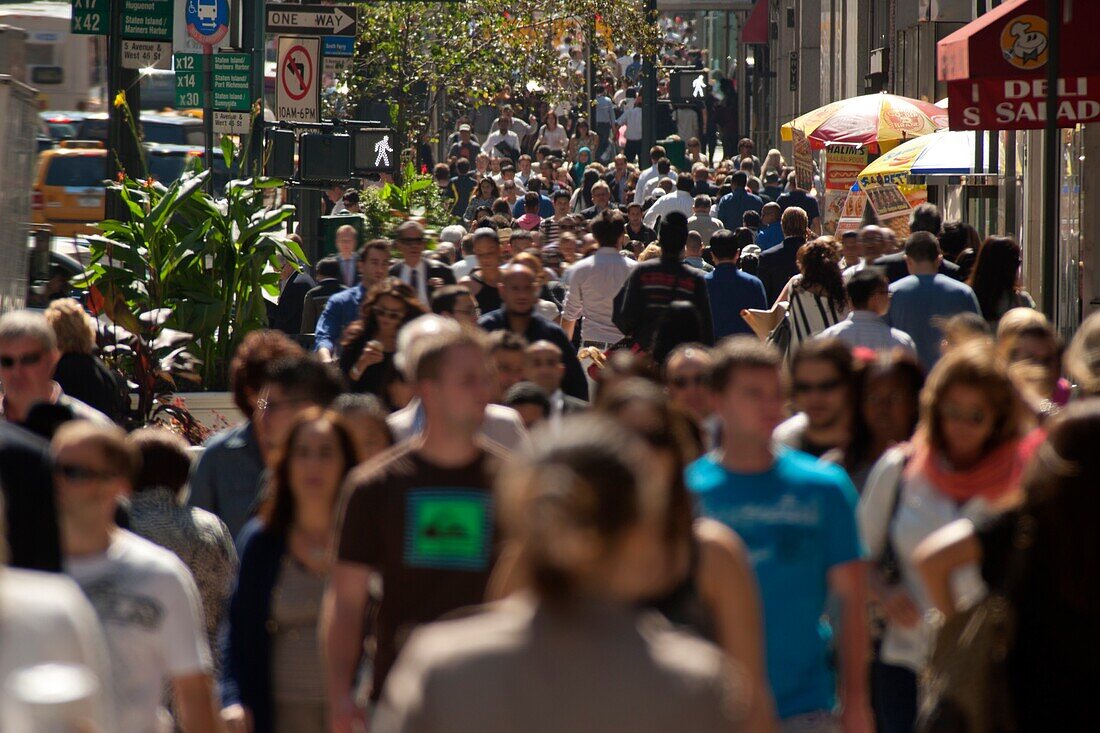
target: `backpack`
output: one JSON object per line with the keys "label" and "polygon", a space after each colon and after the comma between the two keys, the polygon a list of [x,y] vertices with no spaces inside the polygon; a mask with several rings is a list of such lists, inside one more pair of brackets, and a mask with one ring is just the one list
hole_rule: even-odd
{"label": "backpack", "polygon": [[960,612],[944,622],[939,630],[932,655],[921,681],[921,697],[915,733],[1014,733],[1018,729],[1014,718],[1008,671],[1008,660],[1017,626],[1017,617],[1011,600],[1026,574],[1035,527],[1034,519],[1023,514],[1017,521],[1003,588],[991,588],[987,597],[968,610]]}

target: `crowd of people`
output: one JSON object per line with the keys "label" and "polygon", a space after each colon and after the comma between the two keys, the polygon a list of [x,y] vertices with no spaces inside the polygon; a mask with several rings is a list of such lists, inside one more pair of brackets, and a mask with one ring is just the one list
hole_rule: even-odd
{"label": "crowd of people", "polygon": [[[593,121],[554,108],[517,116],[520,100],[500,97],[495,120],[463,119],[433,175],[454,221],[437,232],[410,218],[385,238],[361,243],[353,226],[335,232],[335,253],[305,268],[283,261],[270,329],[248,333],[229,366],[232,397],[243,419],[195,448],[162,426],[125,433],[126,387],[96,356],[96,327],[76,300],[0,316],[0,518],[0,730],[274,733],[743,730],[764,733],[948,730],[1070,730],[1086,720],[1092,651],[1100,647],[1100,597],[1092,584],[1100,554],[1092,527],[1100,465],[1089,446],[1100,415],[1100,315],[1086,320],[1068,347],[1020,285],[1021,247],[1009,237],[987,237],[927,204],[913,210],[904,242],[874,222],[838,238],[821,235],[820,205],[776,149],[759,158],[722,113],[737,92],[721,77],[700,107],[668,109],[670,145],[640,151],[639,58],[622,52],[598,90]],[[951,678],[948,630],[991,598],[1012,611],[988,685]],[[666,29],[689,57],[690,28]],[[335,200],[356,214],[358,194],[341,190]],[[1012,724],[980,728],[969,714]]]}

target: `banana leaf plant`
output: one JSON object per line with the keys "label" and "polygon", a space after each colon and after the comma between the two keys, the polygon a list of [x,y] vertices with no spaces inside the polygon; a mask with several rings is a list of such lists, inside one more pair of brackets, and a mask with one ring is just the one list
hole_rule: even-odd
{"label": "banana leaf plant", "polygon": [[182,380],[214,390],[226,387],[226,369],[232,353],[248,331],[267,326],[262,290],[277,291],[276,253],[295,263],[305,261],[300,248],[280,233],[281,226],[293,215],[293,207],[264,208],[263,191],[283,185],[281,181],[262,178],[230,181],[224,200],[216,200],[202,190],[210,171],[187,172],[167,187],[156,181],[125,178],[111,186],[125,204],[129,220],[105,220],[98,225],[102,234],[89,239],[90,261],[79,286],[93,288],[92,306],[132,337],[119,342],[138,391],[137,421],[149,421],[161,391],[180,389]]}

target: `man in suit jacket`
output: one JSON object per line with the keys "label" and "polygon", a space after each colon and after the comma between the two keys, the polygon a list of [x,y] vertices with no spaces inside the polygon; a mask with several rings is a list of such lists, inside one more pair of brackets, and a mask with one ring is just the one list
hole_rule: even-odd
{"label": "man in suit jacket", "polygon": [[[942,215],[937,207],[933,204],[925,203],[915,208],[910,217],[910,234],[920,231],[930,232],[938,239],[942,231]],[[910,275],[904,251],[881,256],[875,261],[875,265],[884,269],[889,281],[893,283]],[[944,258],[939,262],[938,273],[959,280],[960,276],[960,269],[958,265]]]}
{"label": "man in suit jacket", "polygon": [[773,304],[791,277],[798,273],[797,252],[806,242],[808,219],[805,210],[799,207],[792,206],[783,212],[781,222],[784,238],[781,243],[763,252],[759,258],[758,274],[764,285],[769,304]]}
{"label": "man in suit jacket", "polygon": [[326,257],[318,262],[315,269],[317,277],[317,285],[306,293],[303,301],[300,333],[305,334],[310,334],[314,333],[317,321],[329,299],[332,295],[345,289],[340,282],[340,264],[337,257]]}
{"label": "man in suit jacket", "polygon": [[304,271],[299,271],[292,262],[283,259],[281,274],[282,278],[279,299],[269,312],[269,322],[271,327],[289,335],[295,335],[299,333],[302,321],[303,303],[306,295],[316,284],[310,275]]}
{"label": "man in suit jacket", "polygon": [[525,358],[524,379],[537,385],[546,392],[549,398],[549,419],[556,419],[563,415],[584,411],[589,407],[589,402],[563,393],[561,386],[566,370],[561,348],[550,340],[539,340],[526,347]]}
{"label": "man in suit jacket", "polygon": [[417,221],[404,221],[397,229],[396,234],[397,247],[404,260],[392,266],[389,272],[390,276],[396,277],[412,287],[423,304],[429,305],[431,292],[442,285],[457,284],[451,268],[442,263],[427,260],[422,256],[424,247],[424,229]]}
{"label": "man in suit jacket", "polygon": [[47,444],[44,440],[24,429],[0,419],[0,494],[6,527],[6,535],[0,539],[6,540],[9,551],[9,565],[26,569],[57,572],[61,571],[61,552],[53,484],[52,466]]}
{"label": "man in suit jacket", "polygon": [[346,287],[353,287],[359,282],[360,276],[358,268],[358,258],[357,253],[359,249],[360,239],[359,233],[352,225],[343,225],[337,229],[335,236],[335,243],[340,270],[339,282]]}

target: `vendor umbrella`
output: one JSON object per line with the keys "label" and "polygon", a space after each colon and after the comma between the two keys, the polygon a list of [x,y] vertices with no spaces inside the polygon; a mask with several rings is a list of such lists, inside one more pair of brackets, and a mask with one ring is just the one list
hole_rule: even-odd
{"label": "vendor umbrella", "polygon": [[839,143],[863,145],[873,152],[885,152],[907,140],[925,135],[947,127],[947,111],[929,102],[883,93],[850,98],[831,103],[799,117],[783,126],[780,132],[784,140],[792,140],[792,129],[800,129],[807,137],[812,148],[824,149],[827,143]]}
{"label": "vendor umbrella", "polygon": [[894,182],[912,176],[947,175],[967,175],[974,172],[975,152],[975,133],[971,131],[941,131],[936,133],[904,142],[869,164],[857,177],[861,184]]}

